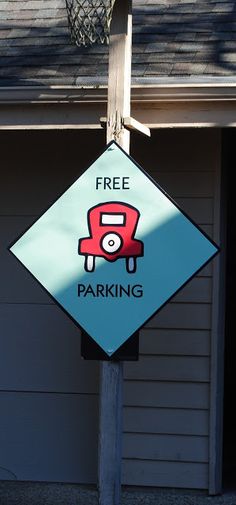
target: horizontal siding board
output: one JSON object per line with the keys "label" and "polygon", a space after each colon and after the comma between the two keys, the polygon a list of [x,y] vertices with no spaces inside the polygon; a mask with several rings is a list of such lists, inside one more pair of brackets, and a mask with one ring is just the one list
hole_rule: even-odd
{"label": "horizontal siding board", "polygon": [[35,218],[32,216],[18,216],[20,217],[15,216],[11,217],[0,217],[0,234],[3,247],[0,250],[0,276],[1,280],[0,287],[0,302],[7,303],[53,303],[51,298],[21,263],[9,252],[8,247],[31,225]]}
{"label": "horizontal siding board", "polygon": [[212,277],[213,273],[213,261],[211,261],[204,267],[198,272],[197,277]]}
{"label": "horizontal siding board", "polygon": [[124,406],[130,406],[172,408],[197,409],[207,409],[209,406],[209,384],[204,383],[178,382],[140,381],[130,380],[124,380]]}
{"label": "horizontal siding board", "polygon": [[[175,172],[184,171],[189,173],[196,172],[213,171],[219,158],[220,150],[219,133],[214,129],[185,129],[183,130],[176,128],[168,130],[168,133],[161,129],[153,130],[147,148],[146,139],[138,138],[134,135],[131,139],[131,154],[143,168],[149,172],[153,172],[155,167],[157,172],[177,171]],[[160,41],[156,43],[160,49]],[[151,48],[146,45],[146,51]],[[142,8],[147,8],[143,5]]]}
{"label": "horizontal siding board", "polygon": [[125,433],[123,440],[123,457],[146,460],[190,462],[208,462],[208,437],[192,436],[162,435]]}
{"label": "horizontal siding board", "polygon": [[[56,177],[53,170],[48,170],[48,164],[45,164],[45,160],[41,160],[42,166],[40,171],[39,162],[34,156],[34,170],[27,164],[27,160],[21,164],[21,170],[9,170],[9,173],[4,173],[2,192],[0,207],[0,214],[7,215],[39,215],[51,205],[67,186],[65,176]],[[9,167],[9,161],[13,164],[18,160],[12,159],[7,162]],[[60,165],[57,170],[60,172]],[[37,155],[39,154],[37,148]],[[48,173],[46,174],[46,169]]]}
{"label": "horizontal siding board", "polygon": [[170,329],[172,330],[164,329],[148,329],[146,328],[140,331],[140,339],[139,348],[141,354],[175,355],[209,356],[210,352],[210,330],[180,330]]}
{"label": "horizontal siding board", "polygon": [[204,382],[209,381],[210,363],[208,357],[195,357],[189,356],[185,357],[179,356],[141,356],[138,362],[125,363],[124,370],[124,377],[128,379],[144,380],[148,380],[181,381],[194,381]]}
{"label": "horizontal siding board", "polygon": [[123,460],[123,474],[122,483],[128,485],[163,487],[188,488],[203,489],[207,489],[208,485],[208,465],[203,463],[191,463],[147,461],[133,460]]}
{"label": "horizontal siding board", "polygon": [[[96,158],[104,148],[104,132],[89,133],[87,130],[78,132],[74,131],[43,131],[37,131],[1,132],[1,163],[4,168],[1,179],[0,215],[39,215],[47,209],[79,176]],[[18,112],[23,115],[26,110],[22,107]],[[46,36],[44,32],[42,39]]]}
{"label": "horizontal siding board", "polygon": [[203,303],[210,303],[212,296],[212,284],[211,279],[202,277],[195,277],[190,281],[179,291],[177,295],[172,298],[172,302]]}
{"label": "horizontal siding board", "polygon": [[176,198],[175,201],[179,206],[193,221],[205,224],[213,224],[213,198],[189,198]]}
{"label": "horizontal siding board", "polygon": [[80,331],[60,308],[55,305],[8,305],[0,304],[1,341],[0,366],[0,390],[45,391],[74,392],[81,393],[98,393],[98,363],[93,361],[86,361],[81,359],[80,350]]}
{"label": "horizontal siding board", "polygon": [[200,224],[199,226],[200,230],[202,230],[208,237],[212,239],[214,238],[213,235],[213,225],[207,224]]}
{"label": "horizontal siding board", "polygon": [[[0,393],[0,434],[1,460],[0,477],[7,480],[12,478],[22,481],[39,481],[89,483],[96,483],[97,442],[98,400],[96,396],[74,395],[67,395],[4,393]],[[8,472],[3,470],[8,468]]]}
{"label": "horizontal siding board", "polygon": [[211,172],[195,172],[189,173],[187,172],[180,171],[176,172],[156,172],[152,173],[153,176],[157,183],[174,199],[186,197],[190,198],[209,198],[213,197],[214,193],[214,174]]}
{"label": "horizontal siding board", "polygon": [[207,410],[170,409],[160,408],[124,407],[124,432],[141,433],[169,434],[207,436],[208,432],[209,417]]}
{"label": "horizontal siding board", "polygon": [[170,303],[164,306],[146,325],[147,328],[162,328],[185,329],[198,329],[209,330],[211,327],[211,306],[208,304],[187,304],[175,303],[170,304]]}

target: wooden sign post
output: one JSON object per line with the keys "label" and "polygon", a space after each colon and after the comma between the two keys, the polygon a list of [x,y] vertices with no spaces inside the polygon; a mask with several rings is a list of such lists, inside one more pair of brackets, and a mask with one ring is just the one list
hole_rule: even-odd
{"label": "wooden sign post", "polygon": [[[99,505],[120,505],[121,483],[122,432],[122,396],[123,366],[122,362],[109,361],[101,363],[100,386],[100,415],[99,438],[99,467],[98,471]],[[132,0],[117,0],[114,7],[110,36],[109,55],[108,96],[107,119],[107,143],[114,139],[129,155],[130,139],[130,133],[124,126],[123,118],[130,116],[131,61],[132,45]]]}

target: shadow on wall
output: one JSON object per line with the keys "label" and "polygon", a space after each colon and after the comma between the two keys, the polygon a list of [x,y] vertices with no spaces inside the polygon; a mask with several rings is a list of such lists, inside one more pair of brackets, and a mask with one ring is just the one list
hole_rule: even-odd
{"label": "shadow on wall", "polygon": [[[231,1],[219,2],[215,0],[210,3],[199,1],[185,3],[173,1],[140,4],[134,0],[133,15],[133,75],[137,77],[183,76],[196,75],[234,75],[236,68],[236,3]],[[78,47],[71,44],[67,22],[66,10],[62,1],[61,8],[39,10],[35,8],[30,11],[22,9],[20,0],[16,11],[0,8],[0,85],[21,85],[65,84],[72,85],[81,80],[101,78],[106,79],[108,48],[103,46]]]}

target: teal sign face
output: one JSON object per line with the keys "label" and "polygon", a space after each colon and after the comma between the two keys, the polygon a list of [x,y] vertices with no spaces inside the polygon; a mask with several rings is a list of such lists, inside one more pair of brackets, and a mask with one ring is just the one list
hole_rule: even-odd
{"label": "teal sign face", "polygon": [[11,246],[10,250],[64,309],[97,343],[110,356],[159,309],[204,265],[218,252],[218,248],[175,204],[163,191],[116,143],[112,142],[105,151],[75,183]]}

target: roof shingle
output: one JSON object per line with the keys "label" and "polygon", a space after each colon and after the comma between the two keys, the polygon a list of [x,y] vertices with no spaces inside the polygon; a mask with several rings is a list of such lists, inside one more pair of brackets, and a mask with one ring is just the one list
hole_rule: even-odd
{"label": "roof shingle", "polygon": [[[236,2],[228,0],[159,0],[133,0],[133,77],[176,77],[185,78],[193,76],[234,76],[236,72]],[[108,48],[103,46],[81,47],[73,46],[70,41],[65,4],[64,0],[9,0],[0,2],[0,86],[69,84],[79,84],[81,78],[107,77]]]}

